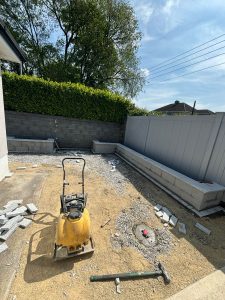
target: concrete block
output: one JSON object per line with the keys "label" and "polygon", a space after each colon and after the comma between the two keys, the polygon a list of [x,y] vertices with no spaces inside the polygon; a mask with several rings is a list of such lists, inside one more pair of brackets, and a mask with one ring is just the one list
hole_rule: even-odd
{"label": "concrete block", "polygon": [[34,203],[30,203],[26,205],[29,212],[32,214],[36,213],[38,210],[38,209],[35,205]]}
{"label": "concrete block", "polygon": [[170,216],[165,212],[163,212],[162,219],[163,224],[164,223],[168,223],[170,218]]}
{"label": "concrete block", "polygon": [[6,214],[7,217],[10,218],[21,215],[27,211],[27,207],[23,206],[20,207],[15,210],[11,212],[7,213]]}
{"label": "concrete block", "polygon": [[178,221],[178,220],[173,214],[170,218],[169,223],[171,225],[174,227],[175,227]]}
{"label": "concrete block", "polygon": [[186,234],[186,225],[184,223],[178,222],[178,229],[180,233]]}
{"label": "concrete block", "polygon": [[32,220],[25,218],[20,222],[19,223],[19,227],[23,228],[23,229],[29,226],[32,222]]}
{"label": "concrete block", "polygon": [[0,253],[1,253],[7,250],[8,248],[7,244],[5,243],[1,243],[0,246]]}
{"label": "concrete block", "polygon": [[11,229],[7,231],[3,231],[0,235],[0,240],[6,241],[12,234],[17,228],[18,227],[18,223],[17,223],[12,227],[11,228]]}
{"label": "concrete block", "polygon": [[13,203],[11,204],[6,208],[4,210],[0,210],[0,215],[4,215],[7,214],[7,213],[12,211],[16,209],[16,207],[17,209],[19,205],[17,203]]}
{"label": "concrete block", "polygon": [[161,211],[156,211],[155,213],[158,218],[161,218],[163,216],[163,212]]}
{"label": "concrete block", "polygon": [[162,209],[162,205],[158,204],[155,206],[154,207],[155,212],[156,211],[160,211]]}
{"label": "concrete block", "polygon": [[169,217],[173,214],[165,207],[162,207],[163,212],[165,212]]}
{"label": "concrete block", "polygon": [[7,208],[11,206],[11,204],[14,204],[15,203],[19,205],[22,204],[23,200],[21,199],[17,200],[12,200],[8,201],[8,203],[2,207]]}
{"label": "concrete block", "polygon": [[116,145],[118,144],[114,143],[107,143],[101,142],[94,140],[92,145],[92,149],[93,153],[99,154],[110,153],[114,153],[116,149]]}
{"label": "concrete block", "polygon": [[1,233],[2,231],[6,231],[10,230],[13,226],[19,222],[21,222],[23,218],[22,216],[16,216],[12,218],[2,226],[0,228]]}
{"label": "concrete block", "polygon": [[5,215],[1,215],[0,218],[0,225],[4,225],[8,220],[8,219]]}
{"label": "concrete block", "polygon": [[204,226],[199,223],[196,223],[195,226],[196,228],[200,229],[200,230],[208,235],[210,235],[211,231],[212,230],[210,230]]}

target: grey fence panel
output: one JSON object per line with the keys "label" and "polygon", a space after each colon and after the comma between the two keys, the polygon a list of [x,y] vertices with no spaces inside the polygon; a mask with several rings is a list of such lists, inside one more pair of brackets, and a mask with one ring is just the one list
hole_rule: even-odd
{"label": "grey fence panel", "polygon": [[124,140],[124,144],[133,149],[143,154],[144,154],[145,145],[147,137],[149,124],[149,117],[144,117],[146,116],[140,117],[137,116],[133,117],[129,117],[128,115],[126,126],[125,136]]}
{"label": "grey fence panel", "polygon": [[225,185],[225,118],[224,116],[218,135],[211,158],[209,163],[208,168],[206,175],[206,179],[215,181],[216,182],[220,184]]}
{"label": "grey fence panel", "polygon": [[140,117],[129,117],[126,128],[125,137],[125,145],[130,147],[135,150],[182,173],[199,180],[203,179],[208,168],[207,176],[212,177],[217,183],[219,181],[225,185],[225,121],[222,122],[225,114],[218,113],[214,115],[174,116],[160,116]]}

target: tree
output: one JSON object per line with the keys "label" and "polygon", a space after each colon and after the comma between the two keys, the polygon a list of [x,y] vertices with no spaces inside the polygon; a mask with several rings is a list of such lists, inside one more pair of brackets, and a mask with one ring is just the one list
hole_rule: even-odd
{"label": "tree", "polygon": [[124,95],[133,97],[141,90],[144,80],[139,69],[139,62],[137,56],[137,50],[141,35],[138,31],[138,25],[132,7],[124,0],[27,0],[0,0],[0,9],[4,11],[3,17],[7,22],[10,27],[23,48],[28,55],[30,69],[34,69],[39,76],[59,81],[65,81],[80,82],[92,87],[101,88],[108,88],[124,94]]}

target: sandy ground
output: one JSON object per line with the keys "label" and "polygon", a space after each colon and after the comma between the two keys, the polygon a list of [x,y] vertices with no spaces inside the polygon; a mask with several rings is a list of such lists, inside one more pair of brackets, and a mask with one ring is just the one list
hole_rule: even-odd
{"label": "sandy ground", "polygon": [[[16,171],[17,163],[11,163],[11,171],[16,172],[38,172],[43,171],[48,172],[39,201],[39,213],[35,216],[33,225],[25,231],[27,242],[24,247],[20,261],[20,266],[18,270],[8,298],[20,300],[31,299],[86,299],[165,299],[199,279],[204,277],[216,269],[225,265],[225,238],[224,233],[225,219],[223,215],[219,215],[209,218],[200,219],[194,216],[153,184],[127,166],[126,172],[128,179],[125,194],[119,194],[99,173],[98,177],[89,167],[86,173],[86,191],[88,195],[88,208],[90,213],[92,225],[92,231],[95,242],[95,252],[93,256],[80,259],[70,259],[59,262],[52,261],[52,253],[54,241],[55,228],[60,207],[59,196],[61,192],[62,176],[62,170],[53,166],[42,165],[33,170],[28,163],[28,169],[21,171]],[[180,235],[177,229],[169,228],[174,247],[167,253],[161,254],[156,258],[163,263],[172,278],[171,284],[165,285],[162,278],[128,281],[122,281],[121,286],[122,294],[116,294],[114,282],[106,282],[90,283],[89,276],[95,274],[106,274],[131,271],[153,270],[154,266],[145,259],[134,249],[128,248],[119,250],[113,249],[110,240],[111,235],[115,232],[115,221],[122,209],[129,207],[140,198],[151,204],[152,216],[150,225],[154,228],[163,228],[163,224],[154,215],[153,207],[155,202],[165,205],[177,215],[187,226],[187,235]],[[213,233],[208,237],[193,226],[197,221],[211,229]],[[101,226],[110,217],[112,221],[103,228]],[[124,170],[118,167],[118,171],[124,172]]]}

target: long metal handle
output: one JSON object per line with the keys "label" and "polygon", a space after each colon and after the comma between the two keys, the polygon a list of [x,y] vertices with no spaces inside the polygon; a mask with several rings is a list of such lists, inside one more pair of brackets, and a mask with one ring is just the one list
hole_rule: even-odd
{"label": "long metal handle", "polygon": [[90,277],[90,281],[92,282],[101,281],[115,280],[116,278],[123,279],[131,279],[140,278],[155,277],[160,276],[162,275],[162,271],[158,270],[160,271],[148,272],[135,272],[121,273],[105,275],[93,275]]}
{"label": "long metal handle", "polygon": [[65,184],[64,184],[66,176],[65,166],[64,161],[67,160],[81,160],[83,161],[82,176],[82,193],[84,196],[84,171],[86,163],[85,159],[80,157],[67,157],[62,160],[63,174],[63,198],[65,194]]}

